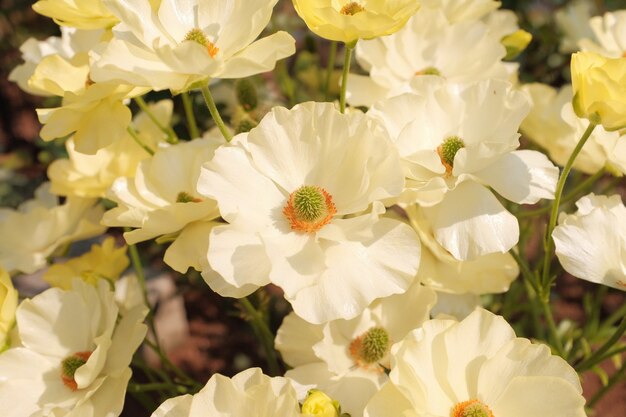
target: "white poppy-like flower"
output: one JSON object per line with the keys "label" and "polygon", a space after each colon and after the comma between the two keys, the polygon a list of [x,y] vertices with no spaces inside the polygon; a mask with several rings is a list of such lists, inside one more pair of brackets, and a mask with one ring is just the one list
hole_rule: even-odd
{"label": "white poppy-like flower", "polygon": [[619,10],[612,12],[608,12],[601,16],[595,16],[589,19],[588,25],[595,36],[591,38],[583,38],[577,43],[582,51],[590,51],[595,52],[607,57],[616,58],[620,58],[626,56],[626,10]]}
{"label": "white poppy-like flower", "polygon": [[198,185],[200,193],[217,200],[222,217],[230,224],[212,228],[208,256],[210,267],[220,275],[207,280],[213,289],[223,295],[241,297],[271,282],[281,287],[296,313],[310,322],[319,323],[341,318],[348,319],[355,317],[374,299],[405,292],[413,280],[419,263],[420,246],[415,233],[407,224],[379,217],[385,210],[380,200],[397,196],[403,189],[404,179],[398,155],[385,131],[373,120],[357,111],[342,115],[333,104],[308,102],[296,106],[290,110],[276,106],[250,133],[238,135],[234,146],[218,148],[213,160],[204,166]]}
{"label": "white poppy-like flower", "polygon": [[145,336],[147,328],[142,322],[148,310],[142,303],[121,315],[108,282],[101,280],[95,287],[77,279],[69,292],[54,287],[29,300],[23,301],[18,308],[16,318],[21,346],[10,349],[0,355],[0,399],[5,417],[62,416],[103,417],[118,416],[122,411],[126,388],[132,372],[129,366],[133,355]]}
{"label": "white poppy-like flower", "polygon": [[322,325],[309,324],[294,313],[290,313],[284,320],[277,334],[275,345],[287,364],[294,367],[284,375],[293,381],[300,398],[303,398],[307,391],[313,388],[319,389],[340,402],[342,410],[354,417],[361,417],[366,404],[388,379],[384,370],[389,367],[389,352],[393,344],[400,341],[411,331],[421,326],[424,321],[428,320],[431,307],[435,304],[436,298],[435,292],[416,283],[405,293],[376,300],[358,316],[350,320],[335,320]]}
{"label": "white poppy-like flower", "polygon": [[564,8],[557,11],[555,15],[555,19],[557,26],[563,34],[560,45],[560,51],[564,53],[571,53],[579,50],[579,42],[583,39],[594,39],[595,36],[589,24],[589,20],[595,12],[595,7],[594,3],[588,0],[576,0],[568,3]]}
{"label": "white poppy-like flower", "polygon": [[508,291],[511,282],[519,276],[519,268],[513,257],[508,252],[487,254],[468,261],[460,261],[456,259],[436,241],[432,228],[421,208],[416,205],[412,205],[405,208],[410,224],[417,232],[422,243],[422,255],[417,277],[421,283],[441,293],[481,295],[485,294],[502,293]]}
{"label": "white poppy-like flower", "polygon": [[[81,197],[105,197],[108,190],[118,177],[133,177],[140,162],[150,156],[127,132],[121,140],[98,150],[92,155],[84,154],[76,151],[76,145],[72,137],[65,144],[69,159],[57,159],[48,167],[48,177],[51,182],[51,192],[60,195],[73,195]],[[132,124],[143,144],[155,150],[167,137],[144,112],[140,112],[135,117]],[[150,110],[161,123],[169,126],[173,110],[173,101],[166,99],[149,105]]]}
{"label": "white poppy-like flower", "polygon": [[428,321],[419,329],[412,332],[392,350],[392,367],[388,383],[372,398],[365,411],[365,417],[409,416],[448,417],[515,417],[530,416],[555,417],[585,417],[584,405],[585,401],[577,372],[561,357],[551,355],[549,346],[530,343],[528,339],[516,338],[514,331],[504,319],[483,309],[478,309],[461,321],[436,319]]}
{"label": "white poppy-like flower", "polygon": [[18,293],[12,283],[11,278],[5,270],[0,267],[0,353],[6,348],[9,341],[9,334],[13,327],[15,322],[15,314],[18,303]]}
{"label": "white poppy-like flower", "polygon": [[[576,116],[572,104],[573,95],[571,86],[565,86],[559,90],[547,85],[534,83],[523,86],[523,90],[529,94],[533,103],[530,113],[521,124],[521,130],[526,136],[547,150],[550,158],[560,166],[564,166],[588,126],[589,122]],[[587,174],[594,174],[604,167],[615,173],[626,173],[626,135],[619,131],[606,131],[600,124],[594,130],[574,162],[573,168]]]}
{"label": "white poppy-like flower", "polygon": [[287,57],[295,52],[295,40],[288,34],[282,31],[255,41],[270,20],[272,9],[278,0],[233,0],[225,4],[212,1],[193,0],[189,1],[163,0],[156,7],[151,0],[104,0],[105,4],[122,22],[113,28],[114,37],[104,49],[93,53],[92,78],[97,81],[122,80],[131,85],[149,87],[155,90],[169,89],[175,91],[188,90],[195,82],[205,82],[211,78],[241,78],[272,70],[277,60]]}
{"label": "white poppy-like flower", "polygon": [[166,400],[150,417],[276,417],[301,417],[300,408],[294,389],[286,378],[280,377],[271,377],[264,375],[260,368],[251,368],[237,374],[232,379],[219,374],[213,375],[202,390],[196,394],[179,396]]}
{"label": "white poppy-like flower", "polygon": [[475,21],[484,18],[492,12],[499,8],[501,4],[499,1],[491,0],[476,0],[472,1],[460,0],[422,0],[422,10],[427,8],[440,10],[444,13],[446,17],[451,23],[455,23],[463,21]]}
{"label": "white poppy-like flower", "polygon": [[117,19],[107,8],[102,0],[39,0],[33,5],[33,9],[38,13],[48,17],[53,18],[56,23],[62,26],[68,26],[83,29],[90,29],[109,28],[117,23]]}
{"label": "white poppy-like flower", "polygon": [[[361,105],[370,106],[381,99],[392,97],[410,89],[409,84],[414,78],[426,75],[439,75],[452,82],[465,83],[491,78],[510,79],[510,69],[501,61],[506,55],[506,49],[501,43],[500,31],[494,33],[488,24],[479,20],[461,20],[452,24],[442,10],[435,8],[422,8],[412,17],[404,28],[392,35],[358,43],[356,47],[356,58],[360,65],[369,72],[369,76],[351,74],[347,87],[347,101],[353,105]],[[471,49],[472,54],[465,53]]]}
{"label": "white poppy-like flower", "polygon": [[559,219],[559,224],[555,229],[552,235],[555,245],[557,257],[565,270],[576,277],[626,291],[626,209],[619,195],[608,196],[597,196],[592,193],[578,200],[576,204],[578,209],[576,213],[570,215],[562,213]]}
{"label": "white poppy-like flower", "polygon": [[405,205],[419,203],[437,242],[458,260],[471,260],[490,253],[505,253],[517,243],[519,235],[518,220],[507,211],[487,187],[492,189],[506,199],[519,204],[532,204],[543,198],[553,198],[559,170],[541,153],[527,150],[516,151],[519,145],[519,125],[528,112],[529,104],[526,95],[513,89],[510,83],[500,80],[488,80],[466,85],[451,84],[439,77],[422,77],[412,82],[413,91],[378,103],[368,112],[370,116],[382,121],[399,150],[407,179],[406,189],[399,201]]}
{"label": "white poppy-like flower", "polygon": [[85,199],[74,197],[68,197],[63,205],[59,205],[57,197],[49,193],[49,183],[46,183],[36,191],[36,198],[23,203],[17,210],[0,207],[0,265],[8,271],[19,271],[27,273],[32,273],[46,265],[46,258],[52,254],[58,248],[75,241],[92,237],[102,234],[107,228],[99,224],[103,214],[103,210],[94,199]]}
{"label": "white poppy-like flower", "polygon": [[[109,197],[119,205],[106,212],[103,218],[103,224],[116,227],[130,227],[136,229],[124,234],[126,241],[131,244],[170,234],[171,240],[180,239],[184,235],[176,236],[179,232],[194,222],[212,220],[219,217],[216,202],[201,195],[195,190],[202,164],[212,158],[216,148],[224,142],[223,138],[206,137],[158,149],[153,156],[141,162],[133,178],[123,177],[116,179],[111,188]],[[195,266],[195,260],[190,262]]]}

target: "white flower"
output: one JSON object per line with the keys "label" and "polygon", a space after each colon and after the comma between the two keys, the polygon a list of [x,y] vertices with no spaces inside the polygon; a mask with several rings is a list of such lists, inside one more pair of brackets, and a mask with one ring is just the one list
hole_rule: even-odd
{"label": "white flower", "polygon": [[18,293],[12,283],[11,278],[5,270],[0,267],[0,353],[5,349],[10,342],[9,338],[9,334],[14,325],[15,319],[15,314],[18,303]]}
{"label": "white flower", "polygon": [[507,51],[500,41],[502,36],[499,31],[494,33],[489,25],[479,20],[460,21],[451,23],[441,9],[422,8],[412,17],[404,28],[392,35],[358,43],[356,49],[356,57],[361,66],[370,73],[369,77],[351,74],[347,87],[349,102],[354,105],[364,105],[369,106],[382,99],[395,96],[409,89],[409,84],[414,78],[429,74],[442,76],[453,82],[466,83],[491,78],[506,79],[510,77],[510,72],[502,61]]}
{"label": "white flower", "polygon": [[502,206],[487,186],[508,200],[521,204],[532,204],[543,198],[553,198],[559,171],[542,153],[526,150],[516,151],[519,145],[519,125],[528,112],[529,105],[525,94],[513,90],[510,83],[499,80],[489,80],[467,85],[451,84],[438,77],[423,77],[413,81],[413,92],[389,99],[374,106],[368,114],[382,121],[399,150],[407,179],[406,190],[401,199],[402,204],[420,204],[438,242],[458,260],[469,260],[491,253],[508,251],[517,243],[519,235],[518,220]]}
{"label": "white flower", "polygon": [[422,4],[424,9],[428,8],[441,10],[449,21],[453,23],[464,21],[475,21],[485,17],[491,12],[499,8],[501,4],[499,1],[489,0],[475,0],[471,1],[461,0],[422,0]]}
{"label": "white flower", "polygon": [[30,300],[23,301],[16,312],[17,324],[22,346],[10,349],[0,356],[0,401],[3,407],[3,417],[46,416],[107,417],[119,415],[122,410],[127,383],[131,375],[129,365],[135,351],[145,336],[147,328],[142,322],[148,310],[141,304],[120,316],[109,283],[103,280],[95,287],[76,279],[72,290],[66,291],[55,288],[46,291]]}
{"label": "white flower", "polygon": [[27,273],[32,273],[46,265],[46,258],[52,254],[58,248],[75,241],[99,235],[105,231],[106,227],[99,225],[103,212],[102,208],[98,205],[94,205],[96,200],[68,197],[63,205],[58,205],[58,198],[48,193],[49,182],[37,190],[35,198],[24,203],[16,210],[0,208],[0,265],[8,271],[19,271]]}
{"label": "white flower", "polygon": [[279,417],[301,417],[300,409],[294,390],[287,379],[282,377],[271,378],[263,374],[259,368],[250,368],[230,378],[217,374],[211,377],[204,388],[194,395],[186,395],[172,398],[166,401],[153,413],[151,417]]}
{"label": "white flower", "polygon": [[617,10],[619,11],[605,13],[604,16],[595,16],[589,19],[588,25],[592,30],[595,37],[581,39],[578,43],[580,50],[596,52],[607,57],[616,58],[622,58],[626,53],[626,10]]}
{"label": "white flower", "polygon": [[158,149],[152,157],[141,162],[133,178],[123,177],[116,179],[110,191],[110,198],[118,203],[117,207],[110,210],[103,216],[103,223],[109,226],[136,228],[135,230],[125,233],[124,237],[129,244],[133,244],[160,236],[172,234],[172,240],[182,237],[176,234],[194,222],[214,220],[219,216],[216,202],[197,193],[196,186],[200,173],[201,165],[211,159],[215,150],[224,140],[202,138]]}
{"label": "white flower", "polygon": [[561,357],[551,355],[548,346],[531,344],[529,340],[516,337],[510,325],[502,318],[482,309],[478,309],[461,322],[450,320],[432,320],[425,323],[421,328],[410,333],[392,352],[392,367],[389,383],[369,402],[365,413],[365,417],[401,416],[456,417],[514,417],[531,416],[554,417],[585,417],[584,400],[578,375]]}
{"label": "white flower", "polygon": [[376,300],[357,317],[350,320],[335,320],[322,325],[310,324],[292,313],[287,316],[277,334],[275,345],[287,364],[294,367],[284,375],[292,380],[302,399],[310,388],[320,389],[341,404],[342,410],[354,417],[360,417],[367,402],[388,379],[383,367],[389,367],[388,353],[393,344],[403,339],[408,332],[421,326],[429,317],[430,308],[434,305],[436,298],[434,291],[414,283],[406,293]]}
{"label": "white flower", "polygon": [[[314,324],[340,318],[349,319],[355,317],[374,299],[406,291],[417,271],[420,249],[416,235],[408,226],[397,221],[378,218],[385,211],[379,200],[397,196],[402,190],[404,181],[398,156],[386,134],[376,123],[359,112],[343,115],[332,104],[308,102],[290,109],[275,107],[250,133],[240,135],[233,146],[218,148],[214,159],[203,168],[198,187],[201,193],[217,200],[222,217],[230,224],[212,228],[208,256],[209,264],[222,278],[209,280],[209,285],[222,295],[241,297],[270,282],[280,286],[297,314]],[[363,214],[371,205],[372,210]]]}
{"label": "white flower", "polygon": [[564,35],[561,39],[560,50],[564,53],[571,53],[578,50],[580,40],[585,39],[594,39],[594,34],[588,23],[595,10],[595,5],[590,0],[576,0],[569,3],[563,8],[557,11],[555,15],[555,20],[560,31]]}
{"label": "white flower", "polygon": [[70,26],[82,29],[87,29],[108,28],[115,24],[117,20],[105,6],[102,0],[82,0],[78,1],[72,0],[39,0],[33,5],[33,9],[38,13],[53,18],[56,23],[60,25]]}
{"label": "white flower", "polygon": [[[523,134],[547,150],[550,157],[560,166],[564,166],[581,137],[588,126],[589,122],[576,116],[572,104],[573,95],[571,86],[565,86],[559,90],[547,85],[535,83],[523,86],[523,90],[530,94],[533,104],[530,113],[522,123],[521,127]],[[601,126],[597,126],[574,162],[573,168],[587,174],[594,174],[604,167],[614,173],[626,173],[626,136],[617,131],[608,132]]]}
{"label": "white flower", "polygon": [[186,1],[162,0],[157,8],[148,0],[103,0],[121,22],[113,28],[114,37],[102,51],[94,52],[95,61],[92,67],[92,78],[97,81],[119,79],[132,85],[149,87],[155,90],[171,89],[177,91],[190,89],[195,82],[205,82],[210,78],[240,78],[272,70],[277,60],[287,57],[295,52],[294,39],[286,32],[278,32],[260,40],[254,41],[266,26],[277,0],[233,0],[226,3],[196,0]]}
{"label": "white flower", "polygon": [[609,197],[590,194],[580,199],[576,204],[579,211],[571,215],[561,214],[558,225],[552,234],[555,244],[557,257],[565,270],[576,277],[626,291],[626,209],[619,195]]}
{"label": "white flower", "polygon": [[478,295],[470,293],[460,294],[441,292],[437,291],[437,303],[431,308],[431,317],[436,318],[447,318],[461,320],[470,315],[476,308],[481,306],[480,298]]}

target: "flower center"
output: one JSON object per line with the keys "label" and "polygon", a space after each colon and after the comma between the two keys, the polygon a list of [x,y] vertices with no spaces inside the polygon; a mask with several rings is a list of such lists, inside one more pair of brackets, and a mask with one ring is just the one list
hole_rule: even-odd
{"label": "flower center", "polygon": [[373,327],[363,334],[355,338],[351,343],[349,347],[349,352],[357,366],[367,369],[375,365],[374,369],[379,371],[383,370],[377,365],[388,353],[390,345],[390,339],[386,330],[381,327]]}
{"label": "flower center", "polygon": [[61,363],[62,372],[61,373],[61,377],[64,384],[73,391],[75,391],[78,389],[77,384],[74,378],[76,370],[85,364],[89,358],[92,352],[77,352],[72,355],[65,358]]}
{"label": "flower center", "polygon": [[452,411],[450,417],[494,417],[494,415],[490,409],[484,404],[478,400],[474,399],[467,401],[463,402],[456,405]]}
{"label": "flower center", "polygon": [[283,213],[289,221],[292,230],[311,233],[320,230],[324,225],[328,224],[336,212],[336,208],[332,200],[332,196],[321,187],[305,185],[290,194],[287,204],[283,209]]}
{"label": "flower center", "polygon": [[442,163],[446,169],[446,176],[450,176],[452,172],[454,161],[455,156],[460,149],[465,147],[463,140],[456,136],[452,136],[444,140],[444,141],[441,145],[437,147],[437,152],[439,156]]}
{"label": "flower center", "polygon": [[204,201],[202,199],[195,197],[194,197],[188,193],[183,191],[178,194],[176,200],[177,203],[188,203],[192,202],[197,203]]}
{"label": "flower center", "polygon": [[219,48],[215,46],[212,42],[210,42],[206,36],[203,31],[197,28],[193,28],[186,35],[184,39],[186,41],[192,41],[197,43],[205,47],[206,47],[207,51],[212,58],[216,56],[219,51]]}
{"label": "flower center", "polygon": [[361,5],[356,2],[352,2],[345,4],[340,11],[341,14],[345,15],[349,15],[351,16],[363,11],[364,11],[364,9]]}
{"label": "flower center", "polygon": [[422,75],[435,75],[439,76],[442,74],[441,73],[437,68],[433,67],[427,67],[423,69],[415,72],[416,77],[417,76]]}

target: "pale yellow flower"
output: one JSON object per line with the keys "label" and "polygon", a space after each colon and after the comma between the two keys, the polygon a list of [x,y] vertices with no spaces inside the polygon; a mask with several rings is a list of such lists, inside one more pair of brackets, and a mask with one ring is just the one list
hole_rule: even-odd
{"label": "pale yellow flower", "polygon": [[626,127],[626,58],[611,59],[591,52],[580,52],[573,55],[571,66],[574,95],[573,103],[576,114],[580,117],[589,119],[593,123],[602,124],[606,130],[613,131]]}
{"label": "pale yellow flower", "polygon": [[18,302],[18,292],[13,286],[11,279],[8,273],[0,267],[0,353],[5,348],[8,341],[8,335],[15,321],[15,314]]}
{"label": "pale yellow flower", "polygon": [[91,250],[79,257],[72,259],[65,263],[54,264],[47,270],[43,279],[53,286],[68,290],[72,288],[72,283],[73,279],[79,277],[89,284],[96,285],[99,279],[105,279],[113,282],[117,280],[129,264],[129,260],[126,254],[127,250],[127,246],[115,247],[115,238],[109,237],[100,245],[96,244],[92,245]]}
{"label": "pale yellow flower", "polygon": [[305,22],[311,31],[324,38],[351,44],[359,39],[370,39],[391,34],[402,28],[413,14],[418,10],[420,3],[416,0],[359,0],[355,1],[345,0],[293,0],[294,6],[298,14]]}
{"label": "pale yellow flower", "polygon": [[40,0],[31,6],[38,13],[51,18],[59,25],[73,27],[81,29],[90,29],[107,28],[111,27],[118,22],[117,18],[106,8],[101,0]]}
{"label": "pale yellow flower", "polygon": [[302,405],[302,412],[304,416],[325,417],[339,417],[340,409],[339,402],[331,398],[323,392],[319,390],[314,389],[309,391],[308,395]]}

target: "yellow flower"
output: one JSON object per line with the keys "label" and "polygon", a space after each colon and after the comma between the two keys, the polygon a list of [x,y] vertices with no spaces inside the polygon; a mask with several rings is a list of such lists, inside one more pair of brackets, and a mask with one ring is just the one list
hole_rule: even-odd
{"label": "yellow flower", "polygon": [[359,39],[370,39],[391,34],[401,29],[412,15],[418,10],[420,3],[416,0],[358,0],[354,1],[346,0],[293,0],[296,11],[305,22],[311,31],[324,38],[343,42],[347,44],[355,42]]}
{"label": "yellow flower", "polygon": [[320,390],[313,389],[308,392],[307,397],[302,405],[302,414],[306,416],[325,417],[339,417],[340,413],[340,407],[338,401],[333,400]]}
{"label": "yellow flower", "polygon": [[106,8],[101,0],[82,0],[78,1],[72,0],[40,0],[32,6],[35,11],[40,14],[52,18],[58,24],[62,26],[67,26],[84,29],[110,28],[118,22],[117,18]]}
{"label": "yellow flower", "polygon": [[579,117],[589,119],[592,123],[601,124],[608,131],[620,130],[626,126],[626,58],[611,59],[591,52],[580,52],[573,55],[571,66],[574,95],[573,104],[575,112]]}
{"label": "yellow flower", "polygon": [[18,300],[18,292],[13,286],[9,275],[5,270],[0,267],[0,351],[1,353],[8,341],[8,334],[12,328],[15,320],[15,312],[17,308]]}
{"label": "yellow flower", "polygon": [[44,280],[51,284],[52,286],[67,290],[72,289],[72,279],[79,277],[88,283],[95,285],[99,279],[106,279],[112,282],[118,279],[123,271],[129,266],[129,260],[126,254],[127,249],[126,245],[116,249],[113,237],[109,237],[100,245],[92,245],[91,251],[79,257],[74,258],[63,264],[58,264],[52,265],[44,275]]}

